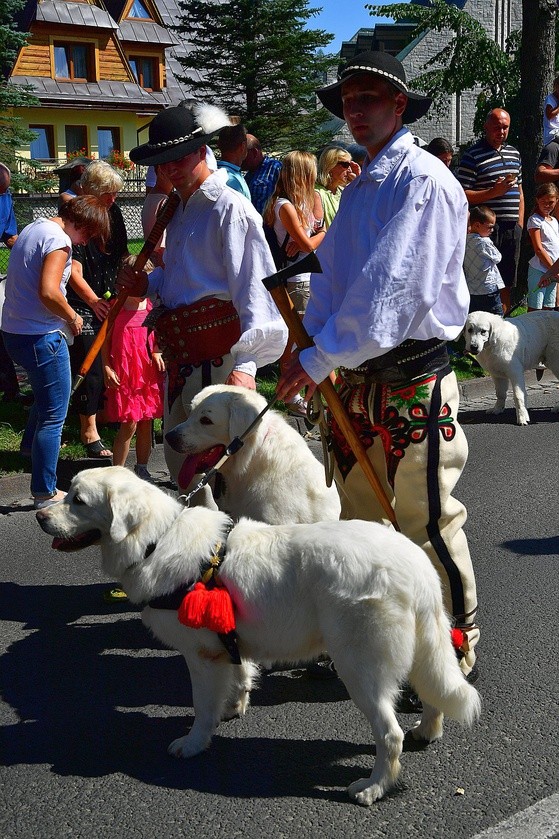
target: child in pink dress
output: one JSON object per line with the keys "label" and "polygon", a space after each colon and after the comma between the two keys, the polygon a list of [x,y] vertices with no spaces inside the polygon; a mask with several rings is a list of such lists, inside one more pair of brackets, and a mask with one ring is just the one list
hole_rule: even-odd
{"label": "child in pink dress", "polygon": [[152,481],[147,466],[152,447],[152,420],[163,415],[162,395],[164,363],[155,345],[154,338],[142,324],[152,306],[149,300],[129,296],[115,320],[111,334],[103,346],[103,365],[107,397],[106,412],[108,421],[121,423],[113,444],[113,465],[124,465],[129,451],[132,438],[136,433],[136,464],[133,471],[144,480]]}

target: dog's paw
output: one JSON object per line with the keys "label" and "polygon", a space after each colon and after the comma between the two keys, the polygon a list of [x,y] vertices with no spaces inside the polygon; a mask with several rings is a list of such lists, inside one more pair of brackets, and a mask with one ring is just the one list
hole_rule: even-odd
{"label": "dog's paw", "polygon": [[168,753],[174,757],[181,758],[190,758],[203,752],[208,746],[210,742],[201,743],[188,735],[176,739],[169,744]]}
{"label": "dog's paw", "polygon": [[422,719],[418,720],[408,732],[418,746],[425,746],[439,739],[443,736],[443,715],[441,714],[434,719],[426,721]]}
{"label": "dog's paw", "polygon": [[370,806],[376,801],[381,799],[386,791],[380,784],[371,782],[371,778],[363,778],[351,783],[347,790],[350,798],[354,800],[359,804],[363,806]]}
{"label": "dog's paw", "polygon": [[517,425],[524,426],[526,426],[530,424],[530,419],[528,414],[526,413],[527,414],[522,414],[517,416]]}
{"label": "dog's paw", "polygon": [[242,690],[239,695],[237,701],[231,700],[226,706],[222,714],[221,720],[226,721],[243,716],[246,712],[250,703],[250,690]]}

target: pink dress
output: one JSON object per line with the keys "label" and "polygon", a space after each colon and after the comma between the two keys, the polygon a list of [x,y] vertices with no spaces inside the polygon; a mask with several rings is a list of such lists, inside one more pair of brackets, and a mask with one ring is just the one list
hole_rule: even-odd
{"label": "pink dress", "polygon": [[118,422],[148,420],[161,417],[163,413],[162,396],[164,374],[157,371],[150,354],[153,350],[154,340],[153,333],[148,336],[148,331],[143,323],[152,306],[148,300],[148,308],[141,310],[130,310],[122,309],[116,317],[111,338],[110,366],[114,369],[120,380],[119,388],[106,388],[106,414],[109,422]]}

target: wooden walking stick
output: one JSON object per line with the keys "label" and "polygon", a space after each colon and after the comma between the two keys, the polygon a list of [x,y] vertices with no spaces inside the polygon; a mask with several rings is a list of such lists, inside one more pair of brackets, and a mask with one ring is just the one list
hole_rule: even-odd
{"label": "wooden walking stick", "polygon": [[[327,378],[316,386],[324,398],[332,414],[376,495],[388,519],[396,530],[400,530],[390,501],[367,455],[366,450],[356,432],[330,379]],[[262,281],[271,294],[298,348],[303,349],[312,347],[313,343],[292,303],[285,286],[287,279],[293,275],[295,266],[291,265]],[[321,273],[320,262],[313,251],[309,255],[295,263],[298,273],[312,272]]]}
{"label": "wooden walking stick", "polygon": [[[116,317],[122,308],[126,299],[130,293],[128,289],[121,289],[107,316],[103,322],[96,338],[89,350],[80,368],[79,373],[75,376],[71,392],[72,396],[83,381],[111,330]],[[173,191],[158,213],[153,227],[149,235],[135,261],[134,269],[138,271],[142,270],[153,252],[165,229],[175,212],[181,200],[178,192]]]}

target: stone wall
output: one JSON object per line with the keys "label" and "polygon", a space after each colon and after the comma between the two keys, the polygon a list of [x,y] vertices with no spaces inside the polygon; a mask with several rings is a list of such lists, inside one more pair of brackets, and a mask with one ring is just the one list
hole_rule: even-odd
{"label": "stone wall", "polygon": [[[467,91],[459,97],[453,95],[448,97],[448,107],[440,114],[430,114],[413,124],[412,131],[426,141],[438,136],[445,137],[456,148],[473,140],[474,136],[473,126],[477,91]],[[511,31],[521,29],[522,23],[522,0],[468,0],[464,5],[464,10],[481,23],[489,35],[502,46]],[[440,51],[450,39],[450,34],[439,33],[431,31],[415,41],[398,56],[406,69],[407,76],[410,81],[424,71],[427,61]]]}
{"label": "stone wall", "polygon": [[[441,113],[430,112],[427,116],[410,126],[412,132],[427,143],[435,137],[445,137],[455,148],[468,144],[475,138],[473,129],[476,101],[479,89],[463,93],[459,96],[448,96],[446,104]],[[464,10],[481,23],[489,35],[503,48],[510,31],[519,30],[522,26],[522,0],[466,0]],[[414,78],[424,72],[427,62],[449,42],[451,35],[430,31],[413,42],[398,55],[406,70],[407,78],[413,83]],[[337,139],[351,143],[352,139],[345,125],[336,134]]]}

